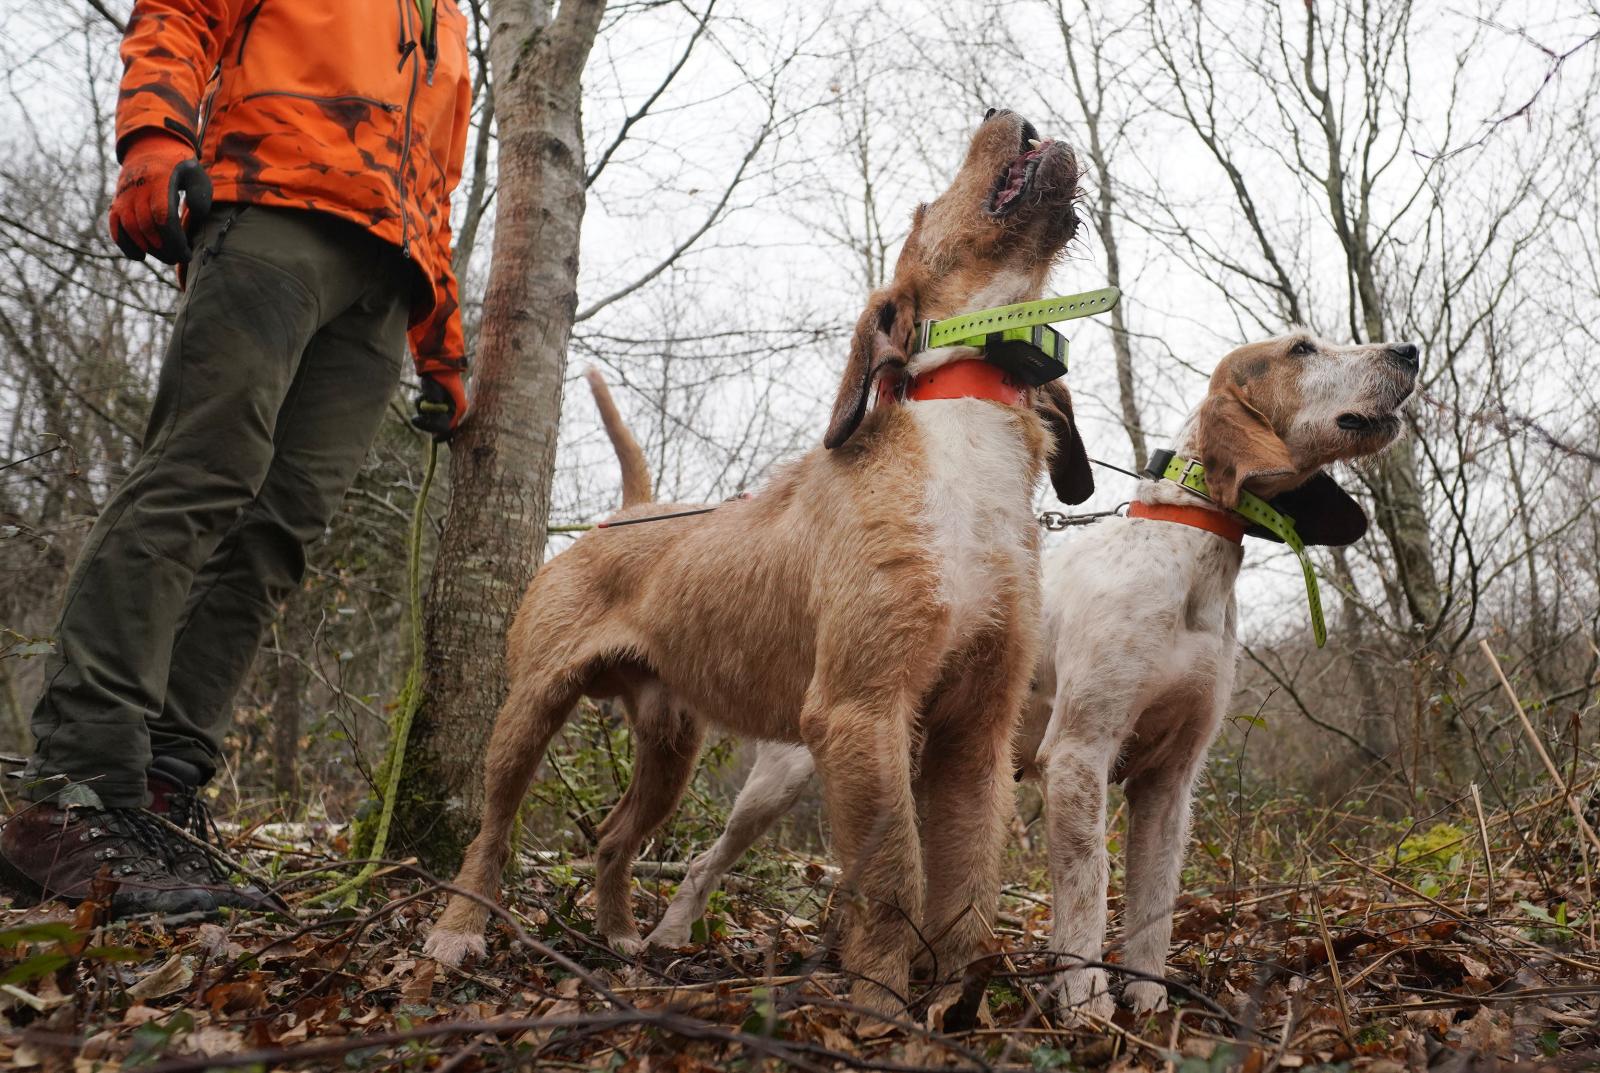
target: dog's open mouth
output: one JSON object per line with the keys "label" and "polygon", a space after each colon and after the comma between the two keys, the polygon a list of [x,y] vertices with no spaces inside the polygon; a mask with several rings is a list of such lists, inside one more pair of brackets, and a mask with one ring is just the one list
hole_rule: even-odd
{"label": "dog's open mouth", "polygon": [[1041,140],[1033,124],[1023,121],[1020,152],[997,176],[986,206],[990,216],[1004,217],[1018,207],[1032,187],[1042,158],[1054,144],[1052,140]]}
{"label": "dog's open mouth", "polygon": [[1370,415],[1353,412],[1339,414],[1335,421],[1339,428],[1362,435],[1386,434],[1398,431],[1399,417],[1393,414]]}

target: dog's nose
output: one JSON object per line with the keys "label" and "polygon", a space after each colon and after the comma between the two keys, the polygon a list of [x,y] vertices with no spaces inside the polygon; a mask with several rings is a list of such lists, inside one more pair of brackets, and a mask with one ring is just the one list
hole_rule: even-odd
{"label": "dog's nose", "polygon": [[1392,361],[1413,373],[1420,368],[1420,352],[1418,347],[1412,343],[1392,344],[1388,349],[1388,354]]}

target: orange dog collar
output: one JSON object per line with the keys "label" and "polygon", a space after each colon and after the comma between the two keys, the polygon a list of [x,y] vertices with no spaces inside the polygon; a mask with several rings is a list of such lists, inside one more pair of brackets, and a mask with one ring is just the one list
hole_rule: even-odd
{"label": "orange dog collar", "polygon": [[965,398],[989,399],[1013,406],[1022,406],[1026,400],[1026,389],[1015,384],[1003,369],[986,361],[978,359],[963,359],[943,365],[913,378],[907,386],[904,398],[916,401]]}
{"label": "orange dog collar", "polygon": [[1208,531],[1239,545],[1247,529],[1246,523],[1232,515],[1196,506],[1165,504],[1152,504],[1136,501],[1129,503],[1127,516],[1182,524]]}

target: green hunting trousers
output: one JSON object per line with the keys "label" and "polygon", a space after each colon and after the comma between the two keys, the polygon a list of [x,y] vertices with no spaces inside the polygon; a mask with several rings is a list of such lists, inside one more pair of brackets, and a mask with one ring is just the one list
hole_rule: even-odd
{"label": "green hunting trousers", "polygon": [[25,796],[40,801],[73,785],[87,785],[106,807],[140,807],[149,802],[146,775],[152,756],[174,756],[214,775],[237,692],[278,607],[303,578],[306,545],[322,534],[356,475],[398,383],[413,275],[399,251],[354,224],[314,212],[222,204],[199,231],[185,295],[174,322],[140,458],[99,516],[70,580],[44,690],[31,719],[37,748],[26,772]]}

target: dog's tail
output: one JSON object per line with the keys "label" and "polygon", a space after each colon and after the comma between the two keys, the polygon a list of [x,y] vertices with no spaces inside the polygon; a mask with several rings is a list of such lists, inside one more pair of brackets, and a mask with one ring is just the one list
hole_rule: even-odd
{"label": "dog's tail", "polygon": [[652,501],[651,479],[644,454],[618,411],[605,380],[596,368],[590,367],[585,373],[596,404],[622,470],[622,508]]}

